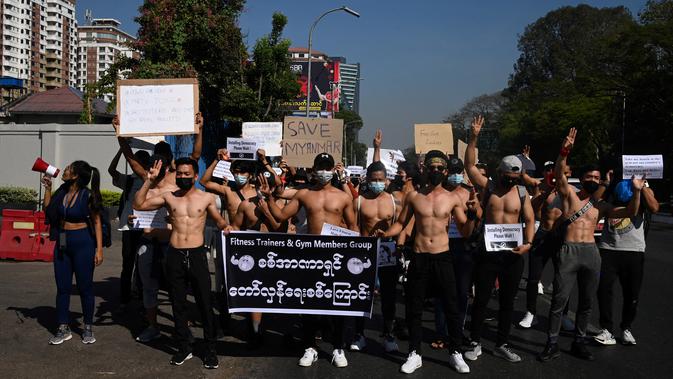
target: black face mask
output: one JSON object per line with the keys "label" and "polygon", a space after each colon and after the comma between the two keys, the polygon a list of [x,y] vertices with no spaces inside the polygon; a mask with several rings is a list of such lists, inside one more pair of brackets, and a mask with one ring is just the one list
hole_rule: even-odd
{"label": "black face mask", "polygon": [[176,178],[176,184],[181,190],[185,190],[186,191],[192,188],[193,184],[194,186],[193,178]]}
{"label": "black face mask", "polygon": [[592,194],[598,190],[599,185],[597,182],[593,181],[585,181],[583,182],[582,183],[582,187],[587,193]]}
{"label": "black face mask", "polygon": [[516,178],[512,178],[505,175],[504,175],[500,178],[500,182],[502,186],[506,188],[510,188],[518,184],[519,180]]}
{"label": "black face mask", "polygon": [[433,171],[429,173],[428,178],[431,185],[435,186],[441,184],[445,179],[445,174],[439,171]]}

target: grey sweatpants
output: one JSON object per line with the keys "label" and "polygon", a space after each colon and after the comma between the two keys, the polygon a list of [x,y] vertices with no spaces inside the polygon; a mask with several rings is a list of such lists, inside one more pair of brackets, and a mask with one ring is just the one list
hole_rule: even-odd
{"label": "grey sweatpants", "polygon": [[554,257],[554,267],[555,271],[553,296],[550,311],[549,340],[552,344],[557,342],[561,326],[561,321],[565,307],[576,282],[578,286],[578,304],[575,325],[576,340],[585,339],[587,327],[592,308],[592,299],[597,290],[601,266],[601,259],[599,251],[595,243],[580,243],[564,242],[560,250]]}

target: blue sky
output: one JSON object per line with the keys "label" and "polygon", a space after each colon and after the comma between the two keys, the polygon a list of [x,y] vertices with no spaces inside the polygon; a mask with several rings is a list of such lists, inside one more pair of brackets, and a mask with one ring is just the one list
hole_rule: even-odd
{"label": "blue sky", "polygon": [[[379,1],[367,0],[355,1],[249,0],[239,22],[248,45],[254,44],[255,40],[270,31],[271,15],[279,10],[289,18],[284,35],[296,46],[306,46],[309,28],[314,19],[324,11],[344,5],[351,7],[362,14],[359,19],[342,12],[330,14],[321,21],[313,35],[313,47],[332,56],[345,56],[349,62],[360,62],[362,66],[360,113],[366,122],[359,139],[369,144],[376,128],[383,128],[385,148],[405,148],[413,144],[413,123],[437,123],[472,98],[481,94],[494,92],[505,87],[518,55],[517,38],[527,25],[556,8],[584,3],[599,7],[625,5],[635,16],[644,5],[646,0],[600,1],[516,0],[462,1],[407,1],[397,0]],[[134,35],[138,27],[133,21],[142,0],[77,0],[78,22],[84,23],[84,9],[92,9],[94,17],[120,19],[123,29]]]}

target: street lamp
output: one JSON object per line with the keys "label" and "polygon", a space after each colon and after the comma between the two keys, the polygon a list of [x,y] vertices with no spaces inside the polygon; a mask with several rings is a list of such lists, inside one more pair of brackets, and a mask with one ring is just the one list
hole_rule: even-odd
{"label": "street lamp", "polygon": [[361,14],[345,6],[343,6],[338,8],[332,9],[321,14],[314,22],[311,27],[309,32],[308,47],[308,69],[307,88],[306,111],[306,117],[309,117],[310,113],[311,83],[311,69],[312,47],[312,34],[314,29],[319,21],[325,16],[330,13],[339,11],[343,11],[352,15],[359,18]]}

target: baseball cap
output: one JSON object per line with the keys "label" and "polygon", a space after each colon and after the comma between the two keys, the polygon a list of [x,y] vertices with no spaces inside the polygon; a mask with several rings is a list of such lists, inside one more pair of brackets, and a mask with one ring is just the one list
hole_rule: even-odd
{"label": "baseball cap", "polygon": [[334,168],[335,167],[335,163],[334,159],[330,154],[326,153],[321,153],[316,156],[314,160],[314,169],[319,170],[321,169],[326,170],[330,170]]}
{"label": "baseball cap", "polygon": [[464,169],[464,165],[462,160],[461,159],[456,157],[451,157],[448,163],[448,170],[449,174],[457,174],[462,173]]}
{"label": "baseball cap", "polygon": [[522,163],[520,159],[514,155],[510,155],[502,158],[498,166],[497,170],[504,173],[521,173],[522,169]]}

